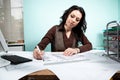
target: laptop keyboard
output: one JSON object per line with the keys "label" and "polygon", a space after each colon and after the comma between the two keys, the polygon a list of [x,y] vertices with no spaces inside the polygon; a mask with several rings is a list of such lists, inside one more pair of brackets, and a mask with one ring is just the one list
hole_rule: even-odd
{"label": "laptop keyboard", "polygon": [[2,55],[1,58],[5,59],[11,62],[11,64],[18,64],[28,62],[32,61],[32,59],[27,58],[15,55]]}

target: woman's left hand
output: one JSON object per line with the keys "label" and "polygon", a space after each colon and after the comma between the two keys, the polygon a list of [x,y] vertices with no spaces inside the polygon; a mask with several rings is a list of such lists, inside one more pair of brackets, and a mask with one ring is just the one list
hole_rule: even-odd
{"label": "woman's left hand", "polygon": [[76,54],[77,54],[77,52],[76,48],[67,48],[64,52],[65,57],[66,56],[70,56]]}

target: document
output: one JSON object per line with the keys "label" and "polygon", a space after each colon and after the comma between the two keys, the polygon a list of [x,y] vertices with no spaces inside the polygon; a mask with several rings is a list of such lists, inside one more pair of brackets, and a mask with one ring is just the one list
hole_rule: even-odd
{"label": "document", "polygon": [[82,54],[76,54],[71,56],[67,56],[63,55],[63,52],[55,52],[49,53],[51,52],[46,52],[43,57],[43,60],[44,64],[56,64],[68,62],[74,62],[84,60],[89,60]]}

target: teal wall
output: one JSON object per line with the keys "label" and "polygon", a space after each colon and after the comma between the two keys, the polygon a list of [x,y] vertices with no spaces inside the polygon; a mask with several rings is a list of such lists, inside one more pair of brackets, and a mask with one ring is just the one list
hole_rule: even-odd
{"label": "teal wall", "polygon": [[120,21],[120,0],[118,0],[118,18],[119,16],[118,20]]}
{"label": "teal wall", "polygon": [[[59,24],[60,20],[60,18],[62,15],[65,9],[66,9],[75,4],[81,6],[85,9],[86,14],[87,26],[88,27],[86,33],[86,35],[91,42],[92,42],[93,46],[94,49],[98,49],[103,48],[103,31],[106,27],[106,25],[109,21],[116,20],[120,19],[120,15],[118,18],[118,13],[119,15],[120,11],[118,11],[118,1],[120,2],[119,0],[84,0],[24,0],[23,4],[24,12],[24,32],[25,46],[25,50],[30,51],[32,51],[37,43],[38,43],[48,30],[49,29],[54,25]],[[48,45],[46,49],[46,50],[50,50],[50,45]]]}

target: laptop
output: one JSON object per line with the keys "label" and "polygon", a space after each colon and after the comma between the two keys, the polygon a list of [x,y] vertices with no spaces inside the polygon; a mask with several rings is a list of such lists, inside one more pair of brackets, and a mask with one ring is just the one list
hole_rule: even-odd
{"label": "laptop", "polygon": [[32,59],[26,58],[21,56],[8,54],[9,49],[4,37],[0,29],[0,67],[6,66],[10,64],[14,64],[14,65],[18,64],[32,61]]}

